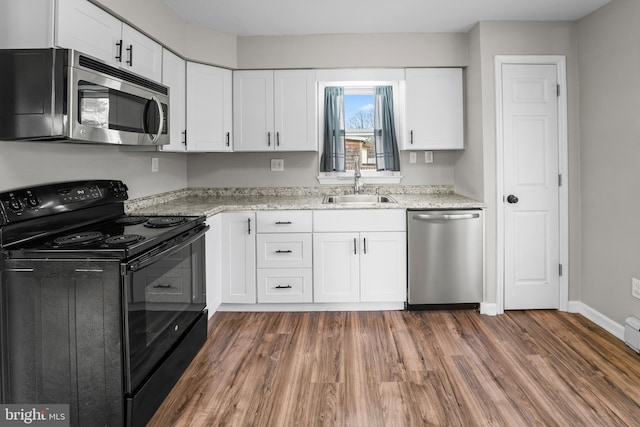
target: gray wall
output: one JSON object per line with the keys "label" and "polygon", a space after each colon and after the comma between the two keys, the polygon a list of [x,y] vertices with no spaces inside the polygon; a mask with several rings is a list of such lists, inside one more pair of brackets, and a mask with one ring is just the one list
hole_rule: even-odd
{"label": "gray wall", "polygon": [[[130,187],[129,196],[135,198],[185,188],[187,182],[186,155],[142,152],[121,152],[119,146],[89,145],[65,143],[19,142],[0,141],[0,192],[22,187],[59,181],[67,181],[89,179],[121,179]],[[151,157],[159,158],[159,172],[151,173]]]}
{"label": "gray wall", "polygon": [[637,24],[640,13],[640,2],[633,0],[616,0],[580,21],[578,25],[578,46],[580,73],[581,161],[582,256],[581,273],[581,301],[622,325],[626,316],[634,314],[640,318],[640,301],[631,297],[631,277],[640,278],[640,223],[637,216],[640,211],[640,169],[638,165],[640,158],[640,58],[638,54],[640,43],[640,29]]}
{"label": "gray wall", "polygon": [[[496,55],[565,55],[567,59],[569,155],[569,175],[570,255],[570,267],[569,300],[579,299],[580,290],[579,271],[580,258],[579,155],[578,85],[576,36],[575,23],[567,22],[488,22],[480,22],[470,33],[470,44],[473,48],[470,59],[468,84],[469,88],[467,109],[470,128],[472,150],[457,162],[455,181],[462,191],[474,195],[483,194],[483,200],[487,205],[485,218],[486,226],[485,257],[485,292],[486,302],[496,302],[496,283],[499,273],[496,268],[497,250],[497,210],[502,208],[501,196],[496,191],[498,166],[496,162],[495,80],[494,59]],[[473,181],[477,179],[479,171],[473,167],[463,167],[467,160],[475,164],[482,156],[483,172],[482,190]],[[476,144],[482,144],[481,150]]]}

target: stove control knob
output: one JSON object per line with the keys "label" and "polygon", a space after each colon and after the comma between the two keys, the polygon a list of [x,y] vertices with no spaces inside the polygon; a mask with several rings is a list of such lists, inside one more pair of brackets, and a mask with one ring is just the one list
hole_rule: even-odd
{"label": "stove control knob", "polygon": [[18,199],[14,197],[9,200],[9,208],[14,211],[18,211],[22,210],[23,206],[22,202]]}
{"label": "stove control knob", "polygon": [[34,208],[38,206],[39,205],[39,201],[37,197],[33,195],[29,195],[26,200],[28,206]]}

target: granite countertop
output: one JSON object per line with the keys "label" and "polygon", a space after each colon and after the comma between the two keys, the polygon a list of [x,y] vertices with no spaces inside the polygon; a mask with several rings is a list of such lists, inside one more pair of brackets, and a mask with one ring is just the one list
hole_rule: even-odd
{"label": "granite countertop", "polygon": [[350,204],[323,204],[324,196],[328,194],[350,194],[349,187],[298,188],[294,187],[280,188],[258,188],[214,189],[192,188],[126,201],[126,209],[128,213],[142,215],[211,216],[221,212],[230,211],[291,210],[348,209],[461,209],[484,208],[485,204],[455,193],[452,186],[389,186],[380,188],[380,195],[390,195],[398,203]]}

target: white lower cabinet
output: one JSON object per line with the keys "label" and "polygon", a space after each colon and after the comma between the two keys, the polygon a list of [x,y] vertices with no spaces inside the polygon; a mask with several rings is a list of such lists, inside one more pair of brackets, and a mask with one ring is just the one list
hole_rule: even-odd
{"label": "white lower cabinet", "polygon": [[312,283],[312,211],[266,211],[257,213],[257,290],[259,303],[308,303],[313,301]]}
{"label": "white lower cabinet", "polygon": [[221,244],[222,266],[222,303],[256,303],[256,241],[255,212],[235,212],[233,213],[222,213],[222,233]]}
{"label": "white lower cabinet", "polygon": [[406,300],[406,225],[403,210],[346,210],[342,211],[314,211],[313,255],[314,283],[314,302],[402,302]]}
{"label": "white lower cabinet", "polygon": [[207,218],[206,222],[210,227],[206,234],[205,240],[206,272],[206,299],[209,319],[214,314],[222,302],[222,259],[223,255],[222,246],[222,214],[217,214]]}

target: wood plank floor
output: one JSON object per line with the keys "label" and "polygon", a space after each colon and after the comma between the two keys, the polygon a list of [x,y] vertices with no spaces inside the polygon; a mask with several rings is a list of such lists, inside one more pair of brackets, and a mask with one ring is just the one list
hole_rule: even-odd
{"label": "wood plank floor", "polygon": [[496,317],[484,316],[472,311],[388,312],[217,313],[211,318],[208,341],[150,422],[149,426],[536,426],[640,426],[640,357],[620,341],[580,315],[551,311],[515,311]]}

